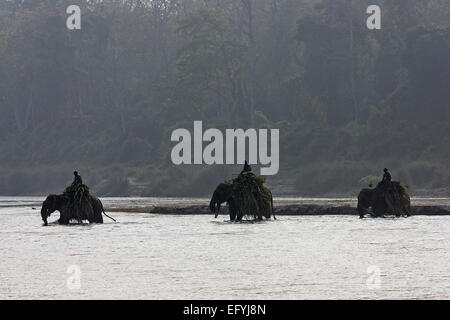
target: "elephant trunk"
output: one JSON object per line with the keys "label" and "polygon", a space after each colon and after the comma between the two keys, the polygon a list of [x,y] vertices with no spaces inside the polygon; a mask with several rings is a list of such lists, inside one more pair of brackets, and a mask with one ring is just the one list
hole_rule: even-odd
{"label": "elephant trunk", "polygon": [[214,197],[213,197],[210,202],[209,207],[211,212],[214,213],[216,210],[216,201]]}
{"label": "elephant trunk", "polygon": [[220,204],[221,204],[219,199],[214,195],[211,200],[210,203],[209,207],[211,212],[215,213],[215,218],[217,218],[219,214],[220,210]]}
{"label": "elephant trunk", "polygon": [[48,224],[47,217],[48,219],[48,210],[44,207],[42,207],[41,212],[41,216],[45,226],[49,225]]}

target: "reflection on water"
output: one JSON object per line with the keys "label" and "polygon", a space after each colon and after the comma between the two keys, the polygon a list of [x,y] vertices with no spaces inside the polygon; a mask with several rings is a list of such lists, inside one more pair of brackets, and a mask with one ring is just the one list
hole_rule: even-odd
{"label": "reflection on water", "polygon": [[[277,221],[258,223],[232,223],[225,221],[227,216],[170,216],[130,213],[113,213],[118,223],[106,219],[103,225],[42,226],[38,210],[31,208],[43,198],[1,198],[0,203],[0,298],[41,299],[105,299],[109,298],[128,299],[271,299],[354,298],[358,299],[379,298],[450,298],[450,217],[413,217],[406,219],[359,219],[353,216],[295,217],[278,217]],[[107,199],[121,207],[152,204],[152,199]],[[73,266],[79,267],[80,275],[79,290],[73,284]],[[159,203],[170,203],[174,199],[158,199]],[[11,207],[6,203],[22,204]],[[59,218],[57,213],[52,220]]]}

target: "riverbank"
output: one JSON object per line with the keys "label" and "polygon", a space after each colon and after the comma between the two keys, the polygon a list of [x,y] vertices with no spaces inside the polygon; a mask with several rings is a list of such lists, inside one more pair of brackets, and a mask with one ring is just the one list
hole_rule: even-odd
{"label": "riverbank", "polygon": [[[274,201],[274,214],[280,216],[287,215],[358,215],[357,208],[357,201],[353,199],[310,199],[306,200],[292,199],[279,199]],[[121,208],[120,206],[110,207],[106,206],[106,210],[112,212],[124,212],[145,213],[175,215],[211,215],[209,208],[209,201],[205,199],[190,200],[186,199],[185,201],[181,201],[176,203],[160,205],[152,205]],[[450,199],[413,199],[411,209],[413,215],[423,215],[428,216],[441,215],[450,215]],[[224,204],[221,208],[221,214],[228,214],[228,207]]]}
{"label": "riverbank", "polygon": [[[209,210],[209,199],[203,198],[194,199],[190,198],[110,198],[101,198],[106,212],[141,213],[147,213],[167,215],[213,215]],[[312,198],[308,199],[300,198],[276,198],[274,201],[274,211],[275,215],[283,216],[310,215],[357,215],[357,203],[356,199],[346,198],[337,199],[327,198]],[[445,216],[450,215],[450,198],[413,198],[411,201],[413,215],[437,216],[438,215]],[[28,207],[39,211],[44,197],[0,197],[0,209],[18,209],[22,207]],[[221,208],[221,214],[226,215],[228,210],[225,204]]]}

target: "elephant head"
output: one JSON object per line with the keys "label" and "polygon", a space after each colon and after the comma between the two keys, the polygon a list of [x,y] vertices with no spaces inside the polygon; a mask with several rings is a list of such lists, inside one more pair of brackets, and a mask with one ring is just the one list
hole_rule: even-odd
{"label": "elephant head", "polygon": [[209,205],[211,212],[212,212],[216,213],[215,217],[217,217],[219,212],[220,212],[220,208],[221,204],[225,202],[229,202],[232,196],[232,185],[227,183],[222,183],[217,186],[217,187],[214,192]]}
{"label": "elephant head", "polygon": [[56,195],[49,195],[43,203],[41,210],[41,215],[43,222],[44,220],[44,225],[48,225],[48,223],[47,219],[51,214],[57,210],[59,211],[61,206],[60,196]]}
{"label": "elephant head", "polygon": [[366,213],[370,213],[368,210],[369,207],[371,207],[374,195],[375,189],[372,189],[366,188],[362,190],[361,191],[358,196],[358,200],[357,207],[360,218],[363,218]]}

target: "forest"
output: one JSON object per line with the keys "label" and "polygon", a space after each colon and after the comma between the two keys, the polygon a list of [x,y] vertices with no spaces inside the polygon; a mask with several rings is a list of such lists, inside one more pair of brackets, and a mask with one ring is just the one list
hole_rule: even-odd
{"label": "forest", "polygon": [[[230,128],[280,129],[279,173],[266,179],[275,196],[330,197],[355,196],[360,189],[381,179],[383,167],[388,167],[395,180],[407,185],[412,196],[450,196],[450,0],[67,0],[0,0],[0,195],[41,195],[60,192],[72,181],[72,171],[77,170],[94,193],[103,196],[210,196],[216,185],[240,173],[241,165],[177,166],[170,161],[172,131],[178,128],[192,128],[193,121],[202,120],[205,127],[224,129]],[[381,7],[381,30],[368,30],[366,9],[370,4]],[[66,7],[77,4],[81,9],[81,30],[68,30]]]}

